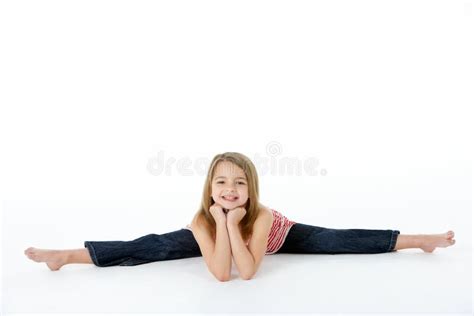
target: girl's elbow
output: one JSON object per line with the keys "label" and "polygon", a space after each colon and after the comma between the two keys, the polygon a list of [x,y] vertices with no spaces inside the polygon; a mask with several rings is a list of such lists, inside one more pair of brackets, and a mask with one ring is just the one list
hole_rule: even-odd
{"label": "girl's elbow", "polygon": [[224,276],[216,276],[217,280],[221,282],[226,282],[230,280],[230,275],[226,275]]}
{"label": "girl's elbow", "polygon": [[253,278],[255,275],[257,271],[255,270],[257,269],[251,269],[253,270],[244,271],[243,270],[241,274],[240,272],[240,275],[241,279],[245,280],[249,280]]}
{"label": "girl's elbow", "polygon": [[241,279],[244,280],[250,280],[252,279],[254,275],[241,275]]}
{"label": "girl's elbow", "polygon": [[211,271],[213,275],[217,280],[221,282],[225,282],[230,280],[230,273],[215,273]]}

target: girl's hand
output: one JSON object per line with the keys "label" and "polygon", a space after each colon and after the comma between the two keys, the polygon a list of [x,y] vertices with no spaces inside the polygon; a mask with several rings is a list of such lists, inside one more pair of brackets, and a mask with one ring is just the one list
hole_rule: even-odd
{"label": "girl's hand", "polygon": [[243,207],[236,207],[238,208],[231,209],[227,214],[227,225],[234,224],[234,225],[238,224],[241,220],[246,214],[246,209]]}
{"label": "girl's hand", "polygon": [[226,223],[226,215],[223,210],[223,207],[220,205],[216,203],[214,203],[210,208],[209,210],[214,219],[216,223]]}

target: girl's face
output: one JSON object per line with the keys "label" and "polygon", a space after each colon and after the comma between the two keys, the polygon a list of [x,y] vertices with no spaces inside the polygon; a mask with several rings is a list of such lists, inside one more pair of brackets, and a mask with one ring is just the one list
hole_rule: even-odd
{"label": "girl's face", "polygon": [[244,205],[248,199],[248,185],[246,176],[244,172],[241,168],[229,161],[220,161],[217,165],[214,171],[214,175],[212,181],[212,197],[215,202],[223,206],[223,208],[232,209]]}

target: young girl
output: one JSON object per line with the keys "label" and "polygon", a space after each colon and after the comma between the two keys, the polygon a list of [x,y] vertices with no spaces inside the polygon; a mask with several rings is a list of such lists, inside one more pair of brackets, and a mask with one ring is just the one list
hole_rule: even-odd
{"label": "young girl", "polygon": [[277,211],[261,204],[259,200],[259,186],[256,168],[249,158],[239,153],[227,152],[215,156],[210,165],[204,187],[201,205],[194,217],[191,224],[179,230],[162,234],[149,234],[131,241],[85,241],[84,248],[69,250],[49,250],[30,247],[24,252],[27,257],[37,262],[45,262],[52,271],[59,270],[64,264],[79,263],[90,263],[99,267],[120,266],[133,266],[157,261],[170,260],[202,256],[210,272],[220,281],[226,281],[230,279],[233,258],[242,279],[251,279],[258,270],[264,255],[281,253],[320,254],[340,254],[344,253],[363,254],[385,253],[410,248],[419,248],[425,252],[433,252],[436,247],[447,247],[455,244],[453,230],[440,234],[431,234],[403,235],[397,230],[339,229],[326,228],[299,223],[290,220]]}

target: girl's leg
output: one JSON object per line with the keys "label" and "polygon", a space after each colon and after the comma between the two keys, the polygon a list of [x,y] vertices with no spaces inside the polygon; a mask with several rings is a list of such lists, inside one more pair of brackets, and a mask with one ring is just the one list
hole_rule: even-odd
{"label": "girl's leg", "polygon": [[391,252],[401,249],[414,248],[419,248],[426,252],[433,252],[436,247],[447,247],[455,244],[454,235],[453,230],[442,234],[418,235],[401,235],[398,230],[380,230],[358,229],[333,229],[296,223],[291,228],[283,245],[277,253],[315,253],[328,254],[351,253],[366,253],[364,254]]}
{"label": "girl's leg", "polygon": [[347,253],[362,254],[367,254],[382,253],[394,251],[400,231],[396,230],[381,230],[359,229],[333,229],[297,223],[291,227],[283,245],[276,253],[339,254]]}
{"label": "girl's leg", "polygon": [[163,234],[149,234],[131,241],[85,241],[84,245],[89,251],[91,259],[95,265],[100,267],[117,266],[133,266],[158,261],[181,259],[202,256],[199,247],[191,231],[186,229],[179,230]]}
{"label": "girl's leg", "polygon": [[117,265],[124,266],[132,266],[156,261],[180,259],[185,258],[201,256],[199,247],[193,236],[192,232],[186,229],[176,231],[160,235],[156,234],[150,234],[131,241],[86,241],[84,244],[86,248],[67,250],[55,250],[39,249],[31,247],[25,250],[25,254],[31,259],[37,262],[45,262],[51,270],[55,271],[60,269],[64,264],[79,263],[92,263],[100,267],[105,267]]}

